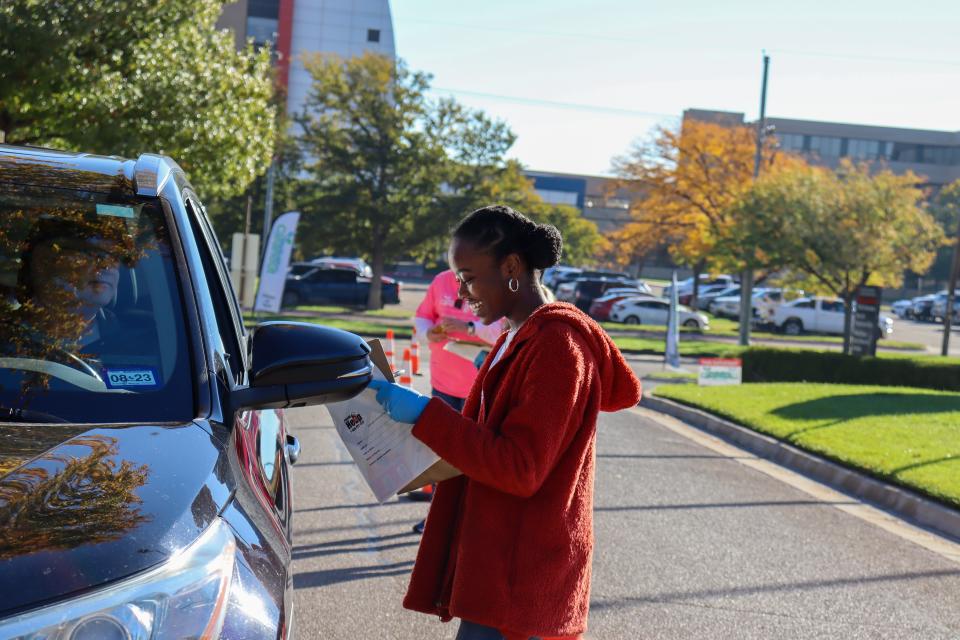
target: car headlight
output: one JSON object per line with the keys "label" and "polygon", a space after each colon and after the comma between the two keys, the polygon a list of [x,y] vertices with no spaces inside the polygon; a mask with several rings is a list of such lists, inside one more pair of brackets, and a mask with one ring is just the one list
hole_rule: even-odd
{"label": "car headlight", "polygon": [[227,606],[229,587],[233,571],[236,542],[231,529],[218,518],[196,541],[179,554],[161,565],[136,576],[83,596],[25,613],[0,622],[0,640],[130,640],[195,638],[210,639],[219,637]]}

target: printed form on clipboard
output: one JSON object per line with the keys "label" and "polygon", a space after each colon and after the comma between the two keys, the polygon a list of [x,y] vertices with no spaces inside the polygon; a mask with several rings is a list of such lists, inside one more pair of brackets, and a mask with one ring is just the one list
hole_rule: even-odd
{"label": "printed form on clipboard", "polygon": [[[434,452],[412,435],[413,424],[398,422],[392,419],[376,400],[376,391],[368,388],[350,400],[326,405],[340,437],[378,501],[382,503],[420,476],[440,459]],[[379,341],[374,339],[371,343],[371,359],[375,365],[372,378],[393,382],[393,376]]]}

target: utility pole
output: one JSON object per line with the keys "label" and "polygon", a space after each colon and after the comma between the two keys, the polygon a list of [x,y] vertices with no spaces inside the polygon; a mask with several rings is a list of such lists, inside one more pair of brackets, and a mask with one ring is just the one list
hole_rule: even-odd
{"label": "utility pole", "polygon": [[[752,316],[753,268],[748,265],[741,274],[741,294],[739,340],[739,346],[749,346]],[[763,145],[766,133],[765,110],[769,61],[769,57],[764,51],[763,58],[763,69],[760,108],[760,116],[757,123],[756,150],[755,156],[754,179],[758,177],[761,169]]]}
{"label": "utility pole", "polygon": [[263,226],[263,232],[262,236],[264,244],[264,252],[266,248],[266,244],[269,234],[272,221],[275,176],[276,170],[276,162],[272,158],[267,174],[267,181],[265,199],[264,219]]}
{"label": "utility pole", "polygon": [[942,343],[941,355],[946,356],[948,355],[951,333],[954,301],[956,284],[960,267],[960,222],[958,222],[957,239],[954,250],[952,259],[950,276],[947,294],[946,306],[944,314],[944,331]]}

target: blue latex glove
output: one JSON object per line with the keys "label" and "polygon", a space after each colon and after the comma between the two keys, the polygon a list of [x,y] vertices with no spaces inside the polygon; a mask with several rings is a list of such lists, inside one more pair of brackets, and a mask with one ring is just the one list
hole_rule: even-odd
{"label": "blue latex glove", "polygon": [[407,423],[415,423],[429,402],[430,398],[408,388],[381,380],[374,379],[369,383],[368,387],[377,390],[376,399],[395,421]]}

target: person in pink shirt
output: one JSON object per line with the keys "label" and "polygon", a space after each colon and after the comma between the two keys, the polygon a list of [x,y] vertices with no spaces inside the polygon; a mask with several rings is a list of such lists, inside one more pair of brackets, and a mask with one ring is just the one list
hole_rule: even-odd
{"label": "person in pink shirt", "polygon": [[452,271],[446,270],[436,276],[429,287],[424,299],[417,309],[414,320],[418,338],[426,341],[430,349],[430,368],[432,395],[441,398],[460,411],[478,373],[478,366],[460,356],[443,349],[450,340],[477,342],[492,345],[503,331],[502,320],[486,326],[458,295],[459,284]]}
{"label": "person in pink shirt", "polygon": [[[488,325],[484,324],[463,300],[458,296],[459,284],[453,271],[447,270],[438,274],[431,283],[423,300],[415,313],[414,322],[418,340],[430,348],[430,370],[432,395],[441,399],[460,412],[477,376],[480,363],[474,363],[460,356],[445,350],[444,346],[451,340],[481,342],[492,346],[504,330],[504,323],[502,319]],[[414,499],[428,499],[432,494],[425,492],[411,492]],[[416,532],[422,533],[422,521],[413,527]]]}

